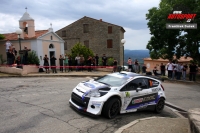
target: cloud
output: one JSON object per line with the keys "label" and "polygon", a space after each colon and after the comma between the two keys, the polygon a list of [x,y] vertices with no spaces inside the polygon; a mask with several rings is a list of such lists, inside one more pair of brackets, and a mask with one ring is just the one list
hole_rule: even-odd
{"label": "cloud", "polygon": [[[146,1],[142,0],[84,0],[48,0],[48,2],[45,0],[11,0],[9,1],[5,0],[1,0],[0,11],[0,33],[4,33],[13,32],[19,28],[18,21],[22,16],[25,11],[25,7],[28,7],[28,12],[33,19],[34,17],[36,30],[42,30],[50,28],[50,23],[52,23],[54,31],[56,31],[85,16],[87,16],[96,19],[103,19],[103,21],[115,24],[120,26],[125,27],[126,31],[125,36],[127,40],[127,44],[126,48],[133,49],[137,48],[140,49],[145,49],[145,46],[149,39],[149,31],[148,31],[146,18],[145,16],[149,9],[153,7],[158,6],[160,0],[150,0]],[[131,41],[137,44],[142,44],[139,46],[131,45]],[[140,33],[143,37],[138,36]]]}
{"label": "cloud", "polygon": [[146,49],[146,46],[149,40],[151,35],[149,34],[149,30],[147,29],[135,30],[128,28],[125,27],[125,31],[126,30],[124,38],[126,41],[125,46],[124,44],[125,49],[136,50],[142,50]]}

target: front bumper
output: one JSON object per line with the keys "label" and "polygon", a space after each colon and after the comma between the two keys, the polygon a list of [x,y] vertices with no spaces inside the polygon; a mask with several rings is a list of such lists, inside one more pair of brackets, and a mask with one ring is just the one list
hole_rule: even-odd
{"label": "front bumper", "polygon": [[103,103],[105,103],[98,100],[100,99],[92,97],[90,98],[85,97],[84,99],[77,94],[73,92],[72,91],[71,97],[69,101],[70,105],[78,111],[84,113],[88,113],[92,115],[100,115],[101,113],[102,107],[103,109]]}

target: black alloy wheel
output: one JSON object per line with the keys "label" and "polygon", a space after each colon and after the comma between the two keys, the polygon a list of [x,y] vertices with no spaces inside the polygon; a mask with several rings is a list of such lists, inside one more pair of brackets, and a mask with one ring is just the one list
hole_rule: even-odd
{"label": "black alloy wheel", "polygon": [[165,104],[165,100],[162,98],[160,98],[155,107],[155,111],[156,113],[160,113],[164,108]]}
{"label": "black alloy wheel", "polygon": [[105,116],[110,119],[114,118],[115,117],[116,117],[120,110],[120,103],[119,99],[115,98],[112,98],[108,100],[105,104],[104,109],[103,107],[103,112],[104,116]]}

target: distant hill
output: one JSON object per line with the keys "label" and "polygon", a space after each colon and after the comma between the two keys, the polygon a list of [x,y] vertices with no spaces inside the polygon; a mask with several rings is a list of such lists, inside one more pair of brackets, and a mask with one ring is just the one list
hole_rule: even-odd
{"label": "distant hill", "polygon": [[145,58],[150,57],[149,52],[149,50],[124,50],[124,59],[125,63],[128,59],[130,57],[132,60],[133,62],[136,58],[140,63],[143,63],[143,58]]}

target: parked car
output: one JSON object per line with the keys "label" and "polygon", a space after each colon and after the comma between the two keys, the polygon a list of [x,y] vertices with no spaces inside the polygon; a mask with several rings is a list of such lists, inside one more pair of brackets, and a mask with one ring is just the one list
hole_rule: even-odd
{"label": "parked car", "polygon": [[122,71],[124,72],[120,72],[108,74],[99,78],[81,82],[73,89],[70,100],[69,101],[70,105],[79,111],[92,115],[100,115],[102,114],[108,118],[112,118],[116,117],[118,113],[124,114],[122,113],[134,112],[138,110],[143,109],[152,108],[156,112],[160,113],[163,109],[165,105],[165,101],[166,97],[165,98],[164,88],[159,80],[154,78],[134,73],[128,72]]}

